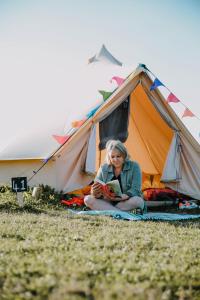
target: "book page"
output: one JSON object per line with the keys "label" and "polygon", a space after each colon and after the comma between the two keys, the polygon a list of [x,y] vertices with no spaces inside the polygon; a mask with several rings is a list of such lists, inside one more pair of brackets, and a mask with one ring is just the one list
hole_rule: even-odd
{"label": "book page", "polygon": [[120,185],[118,180],[112,180],[114,181],[107,182],[106,185],[110,188],[111,192],[115,193],[116,198],[117,197],[121,197],[122,195],[122,193]]}

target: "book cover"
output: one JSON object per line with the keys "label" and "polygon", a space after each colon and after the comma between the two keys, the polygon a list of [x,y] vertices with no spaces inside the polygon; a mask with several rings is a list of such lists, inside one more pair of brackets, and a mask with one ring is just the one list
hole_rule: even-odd
{"label": "book cover", "polygon": [[98,179],[96,179],[94,180],[102,185],[102,189],[105,195],[108,195],[112,197],[118,197],[116,198],[122,197],[122,193],[120,185],[118,180],[117,179],[115,180],[110,181],[106,183]]}

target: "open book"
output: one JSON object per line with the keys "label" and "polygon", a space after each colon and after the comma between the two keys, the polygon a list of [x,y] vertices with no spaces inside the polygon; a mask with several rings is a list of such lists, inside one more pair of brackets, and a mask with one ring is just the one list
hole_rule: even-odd
{"label": "open book", "polygon": [[106,183],[98,179],[95,179],[95,182],[97,182],[101,184],[103,193],[106,195],[113,197],[117,197],[118,198],[122,197],[122,193],[120,185],[118,180],[117,179],[115,180],[110,181]]}

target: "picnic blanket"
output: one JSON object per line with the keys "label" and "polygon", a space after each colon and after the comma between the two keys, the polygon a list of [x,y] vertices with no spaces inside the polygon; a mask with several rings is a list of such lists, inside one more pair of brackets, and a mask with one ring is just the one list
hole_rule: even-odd
{"label": "picnic blanket", "polygon": [[196,215],[190,214],[176,214],[172,213],[154,212],[150,212],[142,215],[134,214],[129,212],[121,211],[115,211],[109,210],[97,211],[93,210],[85,211],[80,211],[68,209],[68,211],[74,214],[79,215],[83,215],[104,216],[110,216],[116,219],[128,220],[132,221],[153,220],[168,221],[189,220],[196,219],[200,218],[200,214],[194,214]]}

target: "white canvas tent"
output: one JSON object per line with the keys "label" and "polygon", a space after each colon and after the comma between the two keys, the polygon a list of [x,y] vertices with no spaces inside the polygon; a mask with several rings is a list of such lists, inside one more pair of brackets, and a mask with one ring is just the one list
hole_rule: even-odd
{"label": "white canvas tent", "polygon": [[[95,171],[104,159],[104,150],[98,150],[99,139],[98,124],[108,116],[129,96],[130,102],[130,107],[128,131],[129,135],[125,143],[132,158],[140,163],[144,175],[143,184],[145,185],[149,175],[154,177],[155,181],[151,187],[167,186],[182,193],[189,195],[195,199],[200,199],[200,146],[181,121],[158,89],[150,91],[153,81],[146,68],[141,65],[132,73],[127,70],[122,70],[117,60],[118,66],[114,66],[114,72],[127,79],[119,86],[114,88],[112,95],[105,101],[101,101],[89,98],[84,100],[84,113],[80,112],[74,98],[74,109],[76,113],[69,116],[65,131],[71,136],[63,145],[59,145],[52,137],[52,129],[44,133],[40,131],[40,136],[28,135],[29,139],[20,137],[0,152],[0,183],[9,184],[11,177],[28,176],[30,186],[41,184],[46,184],[64,192],[68,192],[84,186],[91,182],[94,177]],[[71,129],[70,123],[74,117],[87,115],[95,106],[99,107],[86,119],[80,127]],[[98,62],[98,54],[88,61],[94,63]],[[112,68],[112,73],[108,72],[107,77],[115,75]],[[97,90],[97,84],[92,87]],[[107,54],[103,52],[103,57]],[[114,59],[112,55],[112,64]]]}

